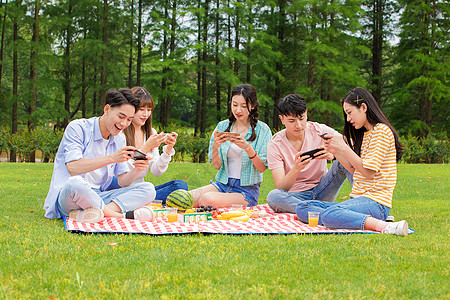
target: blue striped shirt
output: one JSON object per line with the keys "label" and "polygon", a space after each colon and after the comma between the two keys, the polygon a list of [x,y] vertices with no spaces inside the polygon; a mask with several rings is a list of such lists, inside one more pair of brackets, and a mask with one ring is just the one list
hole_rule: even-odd
{"label": "blue striped shirt", "polygon": [[[258,121],[255,128],[256,138],[254,141],[248,141],[248,142],[258,154],[258,155],[267,167],[267,145],[273,136],[268,125],[261,121]],[[258,171],[249,158],[246,152],[242,149],[241,179],[240,177],[241,186],[250,186],[262,182],[263,178],[263,174]],[[228,141],[219,146],[219,152],[222,164],[216,175],[215,179],[224,184],[228,184],[228,175],[227,154],[232,142]],[[224,120],[219,122],[214,131],[211,137],[209,145],[209,153],[208,157],[210,162],[212,159],[212,151],[215,131],[224,131],[228,128],[229,120]],[[253,130],[250,125],[249,129],[244,138],[247,140],[251,135]]]}

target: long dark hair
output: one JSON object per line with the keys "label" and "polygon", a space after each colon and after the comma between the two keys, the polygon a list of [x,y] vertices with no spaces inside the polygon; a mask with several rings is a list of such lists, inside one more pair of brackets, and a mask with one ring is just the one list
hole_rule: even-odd
{"label": "long dark hair", "polygon": [[[250,124],[252,128],[252,133],[248,140],[249,141],[253,141],[256,139],[256,135],[255,128],[257,124],[259,115],[259,102],[257,98],[257,93],[255,89],[251,84],[245,83],[246,84],[241,84],[237,86],[232,89],[231,98],[228,105],[231,105],[231,100],[233,96],[238,95],[242,95],[246,102],[247,110],[250,105],[252,108],[251,112],[249,109]],[[232,126],[236,119],[232,112],[229,118],[229,123],[228,127],[224,132],[229,132]]]}
{"label": "long dark hair", "polygon": [[[151,95],[146,89],[142,87],[137,86],[130,89],[136,98],[140,100],[139,108],[146,106],[150,108],[152,112],[150,116],[144,124],[143,129],[145,133],[145,137],[148,139],[152,133],[152,119],[154,107],[154,103]],[[126,142],[128,146],[135,146],[135,131],[134,126],[131,125],[124,129],[124,133],[126,138]]]}
{"label": "long dark hair", "polygon": [[[396,151],[396,157],[397,161],[401,159],[403,151],[403,147],[399,141],[399,135],[384,115],[379,105],[371,93],[363,88],[359,87],[352,90],[341,100],[341,104],[347,103],[360,108],[363,103],[367,106],[366,116],[369,123],[375,125],[378,123],[382,123],[388,126],[391,130],[394,136]],[[360,156],[361,148],[364,135],[364,132],[368,130],[364,127],[357,129],[348,122],[345,111],[343,112],[345,122],[343,132],[346,141],[357,155]]]}

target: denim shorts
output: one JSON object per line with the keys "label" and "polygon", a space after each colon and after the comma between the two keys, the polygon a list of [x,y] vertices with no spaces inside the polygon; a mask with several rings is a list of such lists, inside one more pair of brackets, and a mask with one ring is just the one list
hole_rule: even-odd
{"label": "denim shorts", "polygon": [[248,186],[240,186],[240,179],[232,178],[228,178],[228,183],[224,184],[218,181],[210,181],[212,185],[213,185],[217,188],[219,192],[226,193],[239,193],[243,195],[245,199],[248,203],[247,206],[254,206],[258,205],[258,201],[259,193],[260,183],[254,185]]}

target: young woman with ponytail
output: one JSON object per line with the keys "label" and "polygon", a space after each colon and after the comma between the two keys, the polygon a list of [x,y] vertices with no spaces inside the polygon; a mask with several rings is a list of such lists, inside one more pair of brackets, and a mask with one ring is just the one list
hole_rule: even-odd
{"label": "young woman with ponytail", "polygon": [[[217,170],[216,181],[206,186],[190,191],[194,198],[194,207],[211,205],[215,207],[227,207],[233,204],[240,204],[246,206],[254,206],[258,204],[259,188],[263,178],[262,173],[267,169],[267,145],[272,136],[271,131],[268,125],[258,120],[259,113],[258,111],[259,105],[255,88],[249,84],[242,84],[233,88],[230,103],[232,113],[227,120],[221,121],[216,127],[210,141],[209,150],[209,159]],[[234,137],[226,133],[235,133]]]}

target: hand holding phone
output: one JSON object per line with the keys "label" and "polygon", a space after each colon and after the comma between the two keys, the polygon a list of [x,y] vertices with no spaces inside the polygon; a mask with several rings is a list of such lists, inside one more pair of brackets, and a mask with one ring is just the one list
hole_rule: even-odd
{"label": "hand holding phone", "polygon": [[137,160],[147,160],[146,154],[145,154],[139,150],[137,148],[134,152],[132,159]]}
{"label": "hand holding phone", "polygon": [[220,136],[226,138],[228,140],[232,139],[233,138],[239,137],[240,135],[239,133],[231,132],[219,132]]}
{"label": "hand holding phone", "polygon": [[326,133],[322,133],[324,134],[319,135],[323,140],[327,140],[331,139],[331,137],[327,137],[328,134]]}
{"label": "hand holding phone", "polygon": [[311,157],[309,158],[313,159],[317,156],[314,155],[319,152],[325,150],[322,148],[318,148],[316,149],[312,149],[314,150],[307,151],[301,154],[300,157]]}

